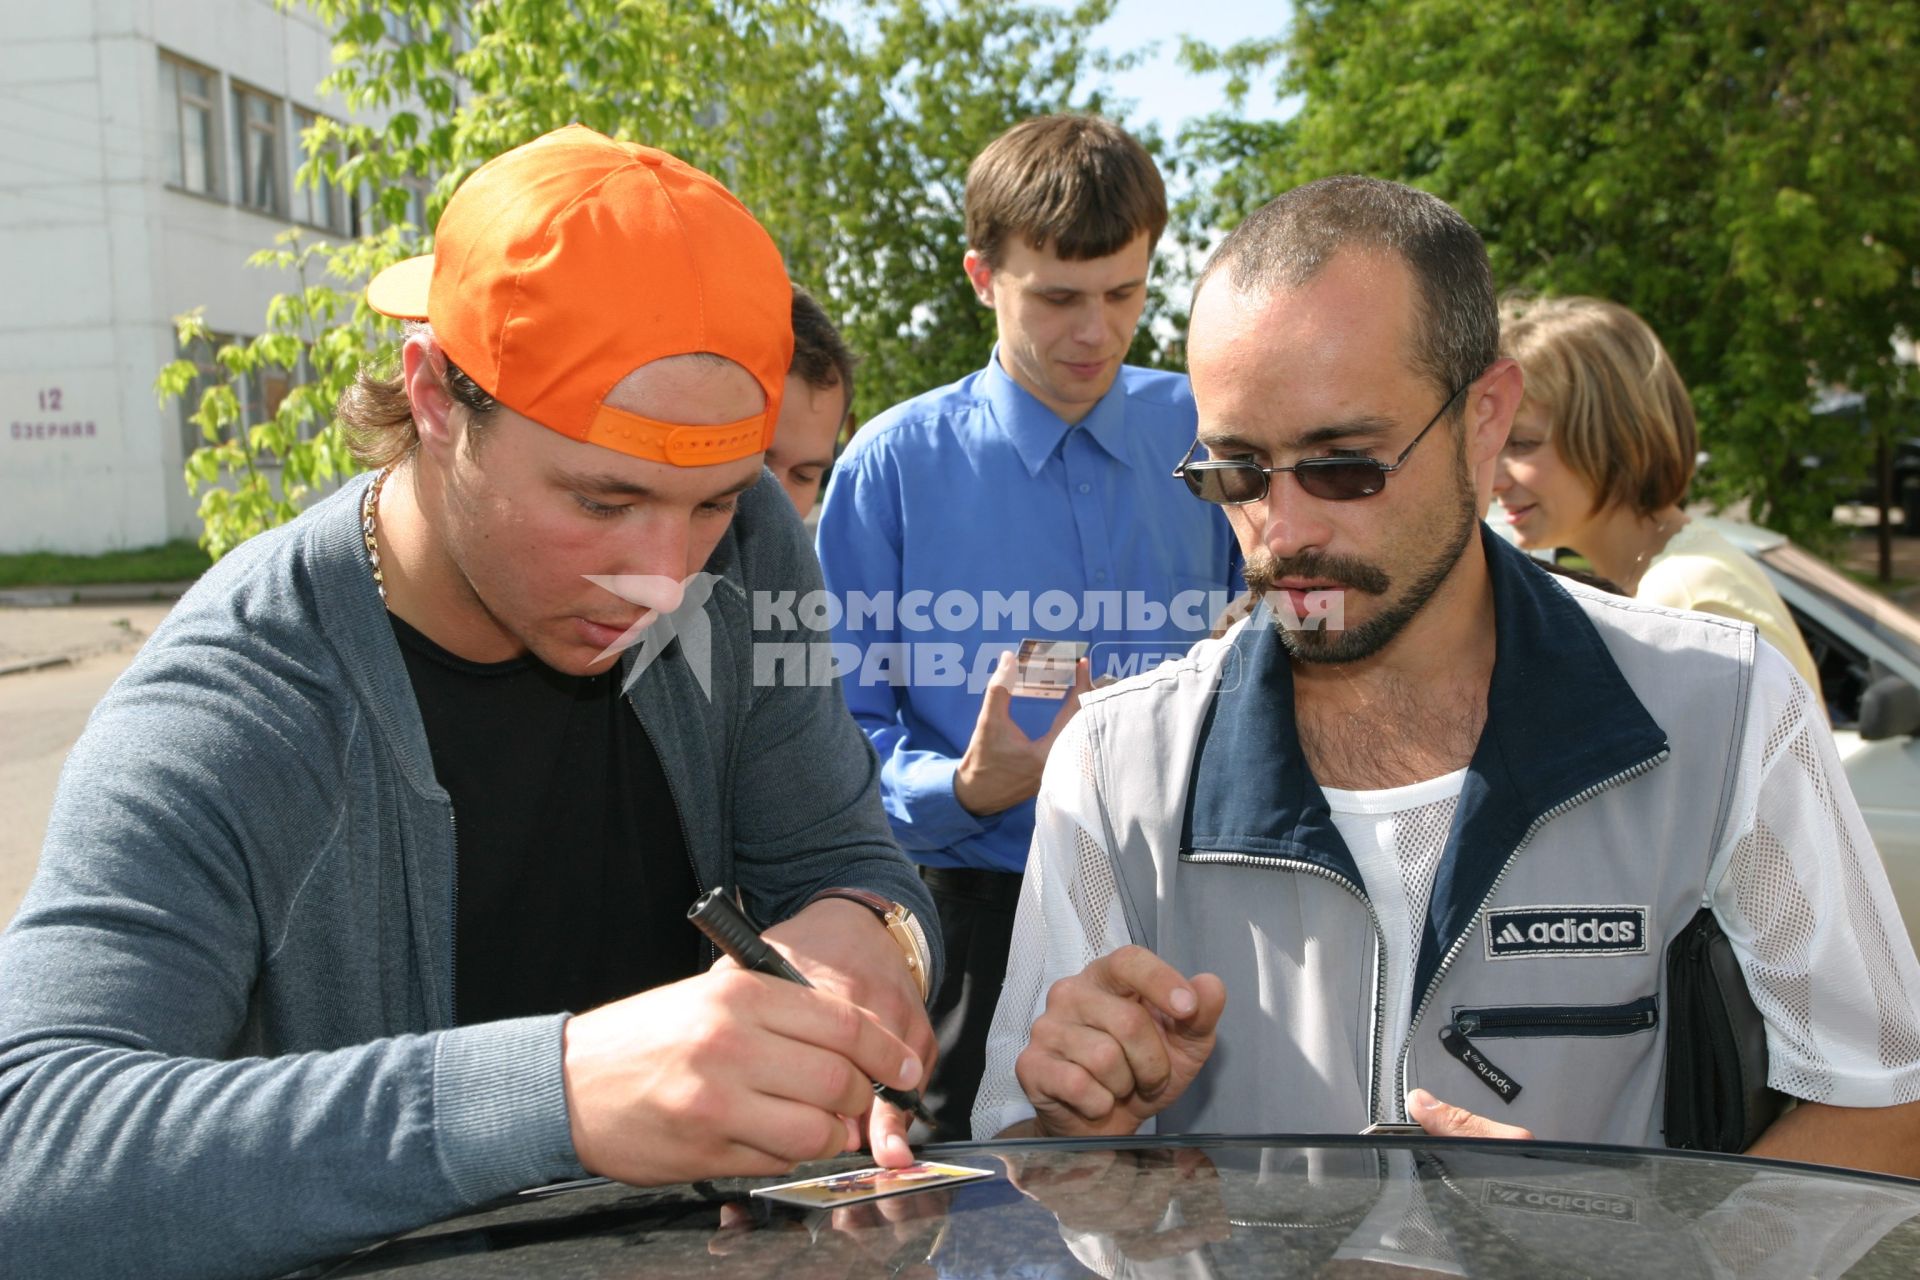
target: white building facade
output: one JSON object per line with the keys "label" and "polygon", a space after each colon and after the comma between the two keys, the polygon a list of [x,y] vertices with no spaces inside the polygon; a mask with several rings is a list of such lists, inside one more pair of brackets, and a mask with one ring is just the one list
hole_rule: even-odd
{"label": "white building facade", "polygon": [[[247,258],[292,224],[338,239],[357,230],[358,210],[340,191],[297,188],[292,178],[304,160],[299,132],[317,114],[341,114],[315,90],[331,67],[329,32],[304,8],[283,12],[268,0],[0,0],[0,395],[0,551],[100,552],[198,536],[197,501],[183,481],[183,459],[200,440],[179,403],[159,404],[152,388],[162,366],[180,356],[172,317],[198,306],[220,335],[250,337],[262,331],[270,297],[293,286],[287,276],[247,266]],[[287,377],[259,378],[243,398],[250,420],[276,406]]]}

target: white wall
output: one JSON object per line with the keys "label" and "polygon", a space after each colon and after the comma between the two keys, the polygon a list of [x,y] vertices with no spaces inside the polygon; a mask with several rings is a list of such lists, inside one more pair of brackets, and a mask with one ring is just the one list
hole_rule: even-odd
{"label": "white wall", "polygon": [[[270,0],[0,0],[0,552],[42,549],[91,552],[198,535],[194,498],[185,489],[179,408],[157,404],[152,388],[158,370],[176,353],[172,316],[202,305],[212,329],[245,335],[261,332],[269,299],[288,283],[245,262],[289,223],[233,204],[231,173],[223,170],[224,199],[212,199],[168,187],[167,112],[160,76],[162,49],[218,72],[223,165],[233,156],[230,84],[236,79],[297,106],[339,116],[343,109],[314,91],[331,66],[328,33],[305,10],[282,14]],[[287,179],[299,162],[296,126],[283,105],[282,137]]]}

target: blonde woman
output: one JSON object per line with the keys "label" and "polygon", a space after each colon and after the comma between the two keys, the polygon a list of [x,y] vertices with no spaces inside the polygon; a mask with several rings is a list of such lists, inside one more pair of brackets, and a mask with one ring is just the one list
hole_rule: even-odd
{"label": "blonde woman", "polygon": [[1783,653],[1817,693],[1818,669],[1785,604],[1752,559],[1716,533],[1690,521],[1682,506],[1694,472],[1698,443],[1694,411],[1683,381],[1658,337],[1640,317],[1621,305],[1585,296],[1508,302],[1502,306],[1501,353],[1518,361],[1524,373],[1525,395],[1492,484],[1515,540],[1525,549],[1568,547],[1587,559],[1596,573],[1640,600],[1748,621]]}

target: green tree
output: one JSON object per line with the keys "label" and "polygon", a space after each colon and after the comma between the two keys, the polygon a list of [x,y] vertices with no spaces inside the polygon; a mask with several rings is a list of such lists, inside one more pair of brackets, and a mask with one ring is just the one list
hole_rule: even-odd
{"label": "green tree", "polygon": [[[991,341],[991,323],[962,281],[960,196],[967,162],[990,138],[1031,113],[1106,107],[1094,81],[1113,62],[1085,42],[1113,0],[1086,0],[1071,11],[992,0],[856,0],[843,23],[807,0],[310,0],[334,32],[336,69],[322,87],[383,126],[322,120],[305,136],[308,158],[297,180],[359,193],[368,233],[341,245],[291,230],[255,263],[291,273],[298,286],[273,300],[262,336],[216,353],[224,378],[204,386],[191,359],[163,370],[157,389],[163,398],[200,392],[193,418],[207,440],[186,465],[214,555],[294,515],[317,488],[354,468],[330,409],[363,362],[391,360],[400,329],[367,309],[359,291],[372,271],[432,245],[426,231],[457,184],[485,159],[571,121],[664,148],[721,177],[759,215],[782,248],[794,278],[817,292],[862,357],[857,410],[862,416],[976,368]],[[243,423],[244,382],[269,367],[304,371],[309,378],[267,421]],[[193,314],[179,320],[183,350],[209,340],[204,324]]]}
{"label": "green tree", "polygon": [[[1860,475],[1872,445],[1852,424],[1810,416],[1815,389],[1840,383],[1864,394],[1881,429],[1910,405],[1909,371],[1892,361],[1892,335],[1920,331],[1920,186],[1913,183],[1920,125],[1920,5],[1911,0],[1742,0],[1568,0],[1540,5],[1490,6],[1463,0],[1304,0],[1285,34],[1223,50],[1189,46],[1189,65],[1249,77],[1276,73],[1280,93],[1303,95],[1300,113],[1280,126],[1213,118],[1183,138],[1226,175],[1194,214],[1202,224],[1229,225],[1272,194],[1331,172],[1363,172],[1408,182],[1448,199],[1484,233],[1502,287],[1612,297],[1644,314],[1671,348],[1695,395],[1709,459],[1696,490],[1715,501],[1751,498],[1753,517],[1820,545],[1830,540],[1831,476]],[[1821,474],[1807,475],[1800,460],[1812,453],[1831,459]]]}
{"label": "green tree", "polygon": [[786,202],[757,205],[782,243],[796,279],[820,288],[852,348],[862,356],[856,412],[863,417],[979,368],[995,337],[992,316],[976,299],[960,268],[965,246],[962,200],[966,167],[987,142],[1021,119],[1056,111],[1090,111],[1121,118],[1096,83],[1098,75],[1127,62],[1090,47],[1086,36],[1110,13],[1113,0],[1087,0],[1070,10],[992,0],[864,0],[853,24],[856,31],[845,75],[829,95],[817,120],[819,142],[797,157]]}

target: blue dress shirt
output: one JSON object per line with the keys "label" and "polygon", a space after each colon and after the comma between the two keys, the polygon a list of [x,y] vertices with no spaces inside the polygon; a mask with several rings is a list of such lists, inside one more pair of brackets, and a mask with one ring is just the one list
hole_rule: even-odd
{"label": "blue dress shirt", "polygon": [[[975,818],[953,796],[954,773],[978,719],[985,681],[998,654],[1031,637],[1085,642],[1096,679],[1148,669],[1204,637],[1221,606],[1243,588],[1239,550],[1221,510],[1192,497],[1170,471],[1195,439],[1196,413],[1186,377],[1124,366],[1111,389],[1077,425],[1069,426],[1003,372],[996,353],[983,371],[892,408],[859,431],[834,468],[816,533],[828,593],[843,605],[834,633],[846,702],[879,754],[884,805],[898,841],[913,860],[931,866],[1023,871],[1034,825],[1031,800],[1000,814]],[[1057,700],[1015,697],[1012,718],[1030,737],[1044,736],[1062,704]],[[855,592],[887,603],[844,613]]]}

